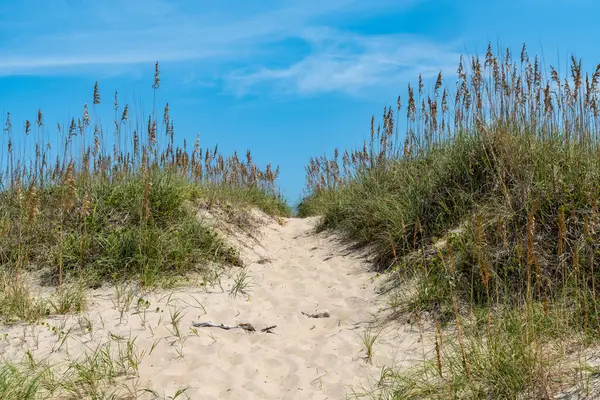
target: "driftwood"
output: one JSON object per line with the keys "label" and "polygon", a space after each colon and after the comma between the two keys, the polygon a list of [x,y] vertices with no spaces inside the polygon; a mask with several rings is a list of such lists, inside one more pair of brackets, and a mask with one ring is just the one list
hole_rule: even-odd
{"label": "driftwood", "polygon": [[[247,323],[242,323],[237,325],[233,325],[217,324],[209,321],[207,322],[199,322],[193,323],[193,327],[211,327],[220,328],[225,330],[238,329],[242,329],[248,332],[255,332],[256,330],[251,324]],[[261,330],[261,332],[268,333],[273,333],[272,329],[276,328],[276,324],[268,327]]]}
{"label": "driftwood", "polygon": [[323,312],[322,312],[311,314],[304,312],[302,312],[302,314],[310,318],[328,318],[330,317],[330,313],[326,311],[325,311]]}

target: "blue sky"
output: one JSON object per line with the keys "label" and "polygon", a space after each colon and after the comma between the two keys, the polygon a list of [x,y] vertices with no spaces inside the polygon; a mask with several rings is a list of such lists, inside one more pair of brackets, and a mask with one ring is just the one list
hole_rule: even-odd
{"label": "blue sky", "polygon": [[518,53],[523,42],[527,42],[530,56],[543,50],[546,61],[553,64],[572,53],[581,58],[589,69],[600,61],[596,15],[600,15],[600,5],[590,0],[574,0],[569,2],[530,0],[485,2],[481,1],[375,0],[265,0],[258,1],[174,0],[112,0],[94,1],[72,0],[0,0],[0,112],[11,112],[13,127],[22,126],[26,118],[34,121],[38,108],[43,110],[47,126],[82,114],[83,104],[92,102],[92,85],[98,79],[104,103],[112,103],[113,91],[118,90],[121,104],[139,102],[147,111],[151,106],[155,60],[161,64],[161,87],[157,94],[157,104],[170,103],[177,137],[193,142],[198,132],[205,148],[217,143],[224,152],[252,150],[256,162],[281,165],[281,187],[291,203],[298,200],[304,184],[304,167],[310,156],[358,146],[368,134],[371,114],[380,115],[384,106],[394,104],[398,95],[405,95],[407,82],[415,82],[419,73],[432,78],[442,69],[449,80],[456,69],[459,54],[484,54],[488,41],[508,46]]}

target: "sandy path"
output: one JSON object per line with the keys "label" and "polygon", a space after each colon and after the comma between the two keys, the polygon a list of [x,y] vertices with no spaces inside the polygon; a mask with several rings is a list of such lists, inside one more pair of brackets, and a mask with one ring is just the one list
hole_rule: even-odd
{"label": "sandy path", "polygon": [[[85,350],[117,338],[136,338],[136,347],[145,353],[139,367],[139,377],[127,380],[128,388],[151,388],[163,396],[172,396],[178,388],[188,387],[186,394],[192,399],[342,399],[352,394],[352,388],[369,387],[369,378],[376,378],[384,366],[408,364],[423,356],[418,331],[413,327],[388,324],[374,345],[375,354],[371,364],[364,361],[365,349],[360,338],[386,301],[375,294],[376,281],[362,258],[345,251],[336,240],[326,235],[315,235],[312,231],[315,219],[288,219],[281,225],[273,221],[261,228],[258,242],[242,251],[252,283],[246,295],[231,296],[229,289],[233,282],[233,278],[223,278],[221,286],[203,287],[198,286],[162,293],[136,294],[131,296],[131,308],[119,306],[114,289],[103,289],[93,292],[89,308],[85,315],[93,327],[81,323],[82,316],[56,317],[48,322],[69,332],[66,342],[57,350],[59,338],[47,327],[21,325],[0,329],[0,335],[9,335],[0,344],[0,354],[12,360],[22,357],[25,349],[30,349],[36,358],[48,358],[52,360],[74,359]],[[209,321],[231,325],[250,322],[259,332],[248,333],[240,329],[198,328],[194,331],[190,326],[197,321]],[[301,314],[328,310],[330,318],[313,319]],[[170,317],[181,312],[179,327],[181,335],[177,337]],[[140,297],[150,302],[145,313],[134,306]],[[263,333],[259,329],[276,324],[273,334]],[[147,393],[141,398],[154,398]]]}

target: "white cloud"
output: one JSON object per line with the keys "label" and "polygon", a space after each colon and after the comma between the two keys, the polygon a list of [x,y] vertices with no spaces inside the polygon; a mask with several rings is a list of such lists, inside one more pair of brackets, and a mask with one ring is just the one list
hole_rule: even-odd
{"label": "white cloud", "polygon": [[417,37],[406,35],[392,35],[362,36],[330,31],[312,32],[305,36],[312,44],[313,52],[304,58],[284,68],[270,68],[262,66],[252,70],[238,70],[229,77],[230,89],[238,94],[243,94],[268,84],[276,90],[310,93],[335,92],[357,93],[364,88],[395,84],[408,78],[412,80],[420,73],[425,78],[436,76],[441,69],[447,74],[453,73],[459,54],[452,50],[455,46],[448,44],[438,44]]}
{"label": "white cloud", "polygon": [[[124,1],[108,0],[100,2],[82,2],[78,0],[53,0],[53,7],[38,9],[38,1],[26,0],[15,5],[13,10],[6,10],[0,18],[0,36],[7,40],[0,41],[0,74],[18,74],[22,68],[24,72],[53,73],[57,69],[69,66],[100,64],[128,64],[160,59],[188,61],[192,59],[221,58],[239,56],[240,52],[292,35],[315,19],[331,13],[357,2],[357,0],[329,0],[324,2],[313,0],[279,1],[277,9],[268,0],[258,9],[246,8],[237,0],[217,9],[188,0],[128,0]],[[28,8],[34,11],[31,15]]]}
{"label": "white cloud", "polygon": [[[99,70],[111,75],[131,72],[133,66],[142,64],[146,67],[156,61],[178,64],[188,80],[192,73],[223,80],[228,90],[241,94],[265,89],[302,93],[339,92],[355,93],[363,88],[391,84],[419,71],[434,74],[448,65],[455,65],[456,55],[449,46],[433,43],[421,38],[404,35],[367,36],[324,28],[328,22],[349,18],[362,19],[391,7],[396,10],[411,6],[416,0],[264,0],[258,3],[235,0],[228,2],[199,2],[192,0],[105,0],[101,2],[78,0],[54,0],[50,2],[24,0],[4,5],[0,18],[0,76],[93,73],[96,78]],[[280,45],[289,38],[298,39],[309,45],[310,53],[302,56]]]}

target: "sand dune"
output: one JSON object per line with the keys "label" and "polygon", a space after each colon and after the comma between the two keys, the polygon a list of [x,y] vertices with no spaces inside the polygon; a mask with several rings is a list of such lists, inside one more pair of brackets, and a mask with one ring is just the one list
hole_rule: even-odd
{"label": "sand dune", "polygon": [[[342,399],[369,386],[385,366],[409,365],[424,355],[417,328],[396,324],[373,324],[386,299],[376,295],[377,281],[364,259],[354,252],[346,251],[334,237],[312,232],[316,219],[288,219],[280,223],[269,219],[252,240],[240,234],[231,236],[242,248],[241,253],[247,265],[245,282],[250,282],[250,287],[235,297],[229,292],[242,270],[233,269],[232,275],[203,286],[197,283],[184,288],[158,293],[134,293],[123,289],[120,301],[113,287],[91,291],[89,308],[81,315],[55,317],[47,321],[49,325],[1,327],[0,354],[11,360],[20,360],[28,348],[36,359],[47,359],[52,362],[76,358],[110,342],[114,352],[133,338],[140,358],[138,376],[122,377],[123,387],[115,385],[114,391],[126,396],[129,391],[141,398],[153,399],[153,394],[140,392],[141,388],[150,388],[162,396],[173,396],[179,388],[188,388],[185,394],[192,399]],[[253,334],[241,329],[193,328],[192,324],[199,321],[230,325],[249,323],[257,330]],[[365,360],[366,351],[360,337],[370,329],[373,333],[382,332],[373,346],[375,353],[370,363]],[[52,325],[66,332],[64,341],[51,330]],[[310,318],[307,314],[329,312],[329,318]],[[274,325],[270,334],[260,330]]]}

